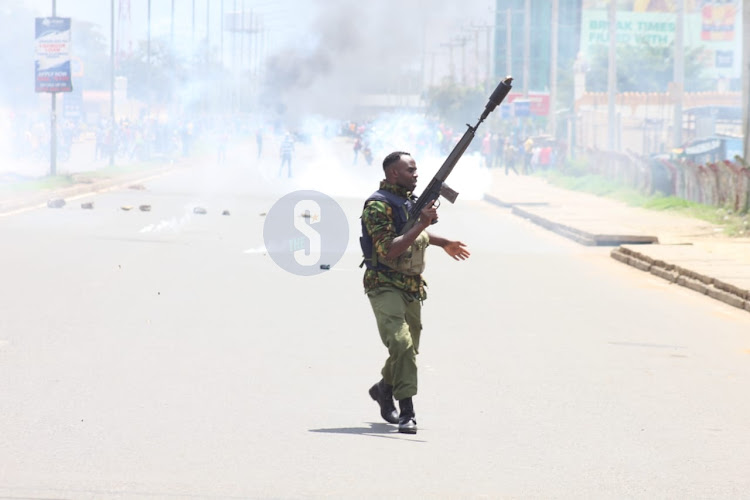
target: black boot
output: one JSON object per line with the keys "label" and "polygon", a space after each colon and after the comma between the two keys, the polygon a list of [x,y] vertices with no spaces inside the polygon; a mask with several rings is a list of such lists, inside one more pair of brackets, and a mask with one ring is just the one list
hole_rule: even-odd
{"label": "black boot", "polygon": [[417,424],[415,418],[415,411],[414,413],[412,398],[410,397],[400,400],[399,399],[400,413],[398,423],[398,432],[409,434],[417,434]]}
{"label": "black boot", "polygon": [[369,389],[369,396],[379,404],[381,417],[390,424],[399,424],[399,419],[393,399],[392,386],[388,385],[382,379]]}

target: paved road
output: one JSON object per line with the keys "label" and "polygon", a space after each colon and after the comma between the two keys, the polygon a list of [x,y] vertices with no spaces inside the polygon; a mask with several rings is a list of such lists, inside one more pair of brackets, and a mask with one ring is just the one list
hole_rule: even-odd
{"label": "paved road", "polygon": [[[443,208],[436,233],[463,238],[472,252],[471,260],[457,264],[436,248],[429,253],[419,394],[415,399],[419,434],[407,437],[381,421],[366,391],[375,380],[384,355],[362,287],[356,235],[361,200],[378,171],[338,171],[312,150],[301,153],[297,180],[278,179],[273,162],[238,161],[223,168],[185,169],[149,182],[145,191],[123,190],[70,201],[63,209],[38,209],[0,219],[0,373],[0,498],[436,498],[738,498],[750,492],[750,400],[750,316],[740,311],[615,262],[606,248],[583,247],[484,202],[469,199]],[[326,273],[305,278],[284,272],[262,250],[263,215],[284,192],[298,188],[320,176],[350,218],[350,247],[340,262]],[[95,201],[94,211],[79,208],[84,201]],[[192,213],[194,205],[207,208],[206,216]],[[149,203],[151,212],[139,212],[136,206]],[[341,196],[348,184],[354,197]]]}

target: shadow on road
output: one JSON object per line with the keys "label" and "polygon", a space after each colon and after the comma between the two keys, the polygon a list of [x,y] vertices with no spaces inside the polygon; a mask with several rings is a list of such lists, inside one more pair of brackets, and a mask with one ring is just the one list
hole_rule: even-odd
{"label": "shadow on road", "polygon": [[[399,434],[396,426],[383,423],[378,423],[368,422],[369,427],[354,427],[332,428],[310,429],[309,432],[321,433],[344,434],[350,434],[395,439],[402,439],[407,436],[403,434]],[[426,442],[423,440],[413,439],[409,439],[410,441],[421,442]]]}

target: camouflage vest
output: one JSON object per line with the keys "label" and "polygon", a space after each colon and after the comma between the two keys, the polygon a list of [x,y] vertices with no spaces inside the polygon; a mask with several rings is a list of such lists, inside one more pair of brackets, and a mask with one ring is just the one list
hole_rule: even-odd
{"label": "camouflage vest", "polygon": [[[360,237],[360,243],[364,258],[363,263],[370,269],[380,270],[391,269],[412,276],[421,274],[425,268],[425,257],[426,249],[429,244],[429,235],[423,230],[406,251],[394,259],[387,259],[377,255],[372,238],[367,231],[363,220],[362,222],[362,237]],[[377,201],[384,202],[391,206],[393,215],[396,234],[400,233],[407,221],[409,212],[413,205],[412,200],[407,199],[386,190],[381,189],[372,194],[365,202],[365,206],[371,201]]]}

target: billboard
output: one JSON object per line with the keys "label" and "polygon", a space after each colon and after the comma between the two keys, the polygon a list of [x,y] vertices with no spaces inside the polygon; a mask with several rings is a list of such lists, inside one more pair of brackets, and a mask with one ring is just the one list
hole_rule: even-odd
{"label": "billboard", "polygon": [[70,44],[71,40],[71,18],[47,17],[45,18],[36,18],[35,25],[35,92],[72,92]]}
{"label": "billboard", "polygon": [[549,115],[550,105],[549,93],[545,92],[529,92],[526,98],[522,93],[510,92],[506,97],[504,101],[504,107],[509,109],[513,116],[520,117],[527,117],[532,115],[537,116],[545,116]]}
{"label": "billboard", "polygon": [[[712,1],[684,0],[684,44],[686,48],[701,48],[706,66],[706,75],[713,78],[741,78],[742,29],[741,2],[737,0]],[[654,47],[668,47],[674,42],[677,15],[675,11],[677,2],[673,0],[630,0],[618,2],[616,34],[618,44],[643,45]],[[608,0],[583,0],[580,47],[583,55],[590,56],[594,47],[609,44]]]}

